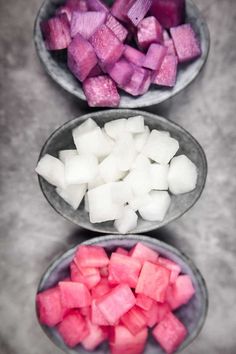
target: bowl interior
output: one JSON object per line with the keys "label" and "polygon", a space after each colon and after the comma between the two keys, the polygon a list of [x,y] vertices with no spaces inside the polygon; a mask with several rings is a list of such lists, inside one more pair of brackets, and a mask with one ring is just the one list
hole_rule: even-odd
{"label": "bowl interior", "polygon": [[[175,312],[177,316],[184,324],[188,330],[188,336],[179,349],[179,351],[189,345],[194,338],[198,335],[204,323],[206,317],[208,304],[208,296],[205,282],[200,273],[191,260],[175,248],[160,241],[146,236],[132,235],[125,239],[122,235],[117,236],[110,235],[108,236],[103,236],[91,239],[82,243],[89,245],[98,245],[104,247],[109,254],[118,247],[123,247],[130,250],[137,242],[142,242],[156,251],[161,255],[167,257],[180,265],[184,274],[190,275],[196,292],[194,296],[189,303],[183,306]],[[76,247],[74,247],[55,260],[49,267],[44,274],[39,284],[38,291],[41,291],[56,285],[58,281],[69,275],[69,264],[73,257]],[[42,326],[43,330],[53,342],[67,353],[72,354],[78,353],[85,354],[90,353],[80,346],[70,350],[63,342],[55,329],[46,326]],[[144,354],[164,354],[164,352],[153,338],[149,338]],[[99,354],[104,354],[109,353],[108,345],[105,343],[98,348],[93,352]]]}
{"label": "bowl interior", "polygon": [[[196,164],[198,171],[198,175],[197,186],[192,192],[176,196],[172,195],[171,205],[163,221],[157,222],[146,221],[140,218],[138,220],[138,226],[130,233],[143,233],[163,226],[184,214],[190,208],[194,205],[200,196],[204,187],[207,174],[207,165],[205,155],[203,150],[196,140],[187,132],[182,128],[176,124],[164,118],[145,112],[130,110],[110,110],[106,111],[101,111],[89,114],[73,120],[66,123],[54,132],[49,138],[42,149],[40,156],[41,157],[47,153],[57,157],[60,150],[66,149],[75,148],[72,137],[72,130],[90,117],[96,121],[98,125],[102,126],[107,122],[114,119],[122,118],[126,118],[140,114],[144,116],[145,123],[152,129],[166,130],[170,132],[171,136],[177,139],[180,144],[180,148],[177,154],[185,154]],[[39,182],[43,193],[50,204],[57,212],[76,224],[90,230],[105,233],[118,233],[114,227],[112,221],[98,224],[91,224],[89,218],[89,214],[85,211],[83,202],[76,211],[61,198],[56,192],[55,187],[46,182],[43,178],[39,177]]]}
{"label": "bowl interior", "polygon": [[[180,65],[178,72],[177,83],[173,89],[167,88],[162,88],[152,85],[147,93],[141,96],[134,97],[121,91],[121,99],[119,107],[122,108],[134,108],[148,106],[160,103],[171,97],[186,87],[197,76],[207,59],[210,43],[209,31],[205,22],[198,9],[192,1],[193,0],[186,0],[186,17],[185,22],[190,23],[193,27],[201,43],[202,53],[201,57],[194,61],[186,65]],[[40,28],[40,22],[53,16],[57,7],[63,4],[65,0],[45,0],[37,15],[35,23],[34,40],[39,57],[49,75],[62,87],[69,92],[81,99],[86,100],[80,83],[70,72],[67,67],[66,60],[66,51],[51,52],[46,49]],[[111,1],[106,2],[111,3]]]}

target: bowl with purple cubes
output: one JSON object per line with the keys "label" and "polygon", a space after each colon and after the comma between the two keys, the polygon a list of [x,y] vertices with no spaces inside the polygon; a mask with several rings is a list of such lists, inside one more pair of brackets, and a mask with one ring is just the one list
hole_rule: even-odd
{"label": "bowl with purple cubes", "polygon": [[89,107],[108,107],[131,108],[148,106],[160,103],[171,97],[182,90],[196,78],[207,59],[210,43],[208,28],[199,10],[191,0],[116,0],[109,3],[101,0],[45,0],[38,13],[35,23],[34,38],[37,52],[48,74],[63,88],[80,99],[86,101]]}

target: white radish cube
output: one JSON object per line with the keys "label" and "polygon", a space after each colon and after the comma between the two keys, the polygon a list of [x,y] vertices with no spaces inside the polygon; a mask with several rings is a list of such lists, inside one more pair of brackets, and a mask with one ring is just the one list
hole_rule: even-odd
{"label": "white radish cube", "polygon": [[179,149],[179,144],[177,140],[168,136],[165,134],[161,134],[156,130],[152,130],[146,142],[142,151],[142,153],[151,159],[161,164],[168,164],[169,162]]}
{"label": "white radish cube", "polygon": [[100,174],[99,174],[97,175],[96,175],[94,179],[91,180],[88,184],[88,188],[89,190],[97,187],[101,185],[106,183],[103,178],[102,178]]}
{"label": "white radish cube", "polygon": [[131,231],[136,228],[137,224],[138,218],[137,214],[128,206],[125,206],[123,212],[122,216],[114,222],[114,226],[117,230],[119,233],[124,234],[129,233],[127,232]]}
{"label": "white radish cube", "polygon": [[74,129],[72,131],[72,135],[75,141],[76,140],[77,140],[79,136],[80,136],[85,133],[87,133],[98,127],[97,123],[92,119],[90,118],[89,117],[86,121]]}
{"label": "white radish cube", "polygon": [[198,175],[196,166],[187,156],[183,155],[181,155],[174,157],[171,161],[168,176],[169,189],[171,193],[176,194],[180,194],[189,192],[195,189],[197,182],[197,175]]}
{"label": "white radish cube", "polygon": [[113,202],[111,192],[111,187],[112,183],[108,183],[88,191],[89,212],[90,222],[95,223],[103,222],[120,218],[122,215],[124,207]]}
{"label": "white radish cube", "polygon": [[78,155],[78,154],[77,150],[73,149],[68,149],[70,150],[63,150],[59,151],[59,158],[65,165],[65,161],[77,155]]}
{"label": "white radish cube", "polygon": [[102,178],[106,183],[116,181],[120,179],[124,176],[124,171],[121,171],[118,167],[118,165],[116,157],[112,153],[106,157],[99,165],[99,172]]}
{"label": "white radish cube", "polygon": [[135,134],[133,138],[134,138],[135,147],[137,151],[137,152],[141,152],[150,134],[150,130],[148,126],[146,126],[144,127],[144,131],[143,133]]}
{"label": "white radish cube", "polygon": [[131,170],[128,175],[124,178],[124,181],[128,183],[131,187],[132,191],[135,196],[147,194],[151,189],[151,184],[150,171],[148,168],[144,170],[137,169]]}
{"label": "white radish cube", "polygon": [[104,126],[105,131],[107,135],[116,140],[117,139],[123,134],[126,130],[127,119],[116,119],[118,120],[113,120],[109,122],[107,122]]}
{"label": "white radish cube", "polygon": [[167,191],[152,191],[150,192],[151,202],[139,208],[138,210],[141,216],[144,220],[153,221],[163,221],[164,218],[169,208],[171,201],[171,199]]}
{"label": "white radish cube", "polygon": [[117,168],[122,171],[128,171],[131,167],[135,158],[136,158],[137,153],[136,151],[132,134],[126,132],[119,138],[118,138],[114,146],[113,153],[115,155],[117,162]]}
{"label": "white radish cube", "polygon": [[83,184],[79,185],[70,185],[63,189],[59,188],[56,189],[56,190],[60,197],[64,199],[68,204],[72,206],[72,208],[76,210],[79,206],[86,192],[87,185],[86,184]]}
{"label": "white radish cube", "polygon": [[41,176],[49,183],[53,185],[62,188],[66,187],[65,186],[65,173],[64,164],[58,159],[48,154],[47,154],[42,157],[38,163],[36,168],[35,171]]}
{"label": "white radish cube", "polygon": [[128,118],[126,126],[127,131],[134,134],[135,133],[143,133],[145,131],[144,124],[144,117],[142,116],[136,116]]}
{"label": "white radish cube", "polygon": [[89,207],[88,194],[86,193],[84,197],[84,207],[85,211],[89,212]]}
{"label": "white radish cube", "polygon": [[94,155],[90,154],[82,154],[69,159],[65,164],[65,175],[66,185],[87,183],[93,180],[98,173],[98,163],[97,159]]}
{"label": "white radish cube", "polygon": [[151,161],[144,155],[142,154],[138,154],[132,165],[132,169],[149,169],[151,165]]}
{"label": "white radish cube", "polygon": [[147,195],[143,195],[137,196],[132,199],[128,202],[129,206],[135,211],[137,211],[139,208],[148,204],[152,201],[151,200],[150,194],[145,194]]}
{"label": "white radish cube", "polygon": [[150,168],[151,182],[152,189],[157,190],[168,190],[168,177],[169,165],[164,165],[153,163],[155,164],[151,164]]}
{"label": "white radish cube", "polygon": [[127,182],[119,181],[121,182],[116,182],[112,184],[111,190],[112,198],[113,202],[119,204],[119,205],[123,205],[130,201],[133,197],[132,191],[130,187]]}

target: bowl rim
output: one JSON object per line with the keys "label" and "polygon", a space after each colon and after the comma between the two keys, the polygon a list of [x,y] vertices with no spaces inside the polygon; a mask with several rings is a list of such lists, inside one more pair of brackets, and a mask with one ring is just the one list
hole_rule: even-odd
{"label": "bowl rim", "polygon": [[[203,169],[204,173],[203,182],[200,189],[198,194],[192,200],[189,206],[178,215],[174,215],[169,219],[165,221],[165,219],[157,225],[156,225],[155,221],[152,227],[142,228],[141,233],[149,232],[160,228],[180,218],[192,208],[197,202],[201,196],[205,186],[208,172],[208,168],[207,159],[205,153],[203,149],[197,140],[185,129],[181,126],[175,122],[171,120],[149,112],[139,110],[127,109],[112,109],[108,110],[102,110],[91,112],[75,118],[64,123],[52,132],[45,142],[42,147],[37,162],[45,155],[47,148],[51,140],[59,131],[74,125],[75,122],[85,121],[86,119],[91,118],[95,115],[104,113],[113,115],[125,112],[127,113],[131,113],[131,115],[144,115],[144,118],[152,118],[165,123],[169,124],[173,126],[178,130],[184,132],[194,143],[198,150],[202,160],[203,164]],[[83,222],[83,220],[78,223],[71,217],[67,215],[59,210],[54,206],[43,185],[44,179],[38,174],[38,181],[42,192],[49,204],[58,214],[62,216],[67,220],[74,224],[84,228],[90,231],[94,231],[100,233],[111,234],[111,231],[107,231],[106,229],[101,226],[101,228],[96,226],[90,222]],[[136,230],[132,231],[132,230],[126,234],[135,234],[138,232]],[[114,234],[120,234],[115,228],[112,232]],[[103,223],[98,224],[102,225]]]}
{"label": "bowl rim", "polygon": [[[141,242],[145,242],[149,245],[154,245],[170,252],[183,260],[185,264],[189,266],[192,271],[201,291],[201,297],[203,300],[202,312],[196,327],[194,331],[189,335],[187,336],[185,340],[176,352],[180,352],[191,344],[197,337],[200,333],[205,323],[207,317],[209,305],[209,293],[207,287],[206,282],[203,276],[198,268],[195,264],[190,257],[189,257],[182,251],[176,247],[169,244],[156,238],[144,235],[137,234],[133,234],[127,237],[133,241]],[[111,241],[124,241],[125,239],[124,235],[111,234],[109,235],[105,235],[94,237],[90,239],[77,243],[79,244],[74,245],[64,252],[61,252],[56,256],[52,260],[42,274],[40,278],[35,296],[35,311],[37,320],[39,324],[43,331],[52,342],[58,347],[57,341],[55,339],[49,332],[48,327],[40,323],[38,315],[36,299],[36,295],[42,290],[44,284],[48,277],[61,262],[72,255],[73,255],[76,249],[80,245],[92,245],[99,246],[99,244],[104,243]],[[101,247],[106,247],[105,245]],[[64,349],[60,347],[60,349]]]}

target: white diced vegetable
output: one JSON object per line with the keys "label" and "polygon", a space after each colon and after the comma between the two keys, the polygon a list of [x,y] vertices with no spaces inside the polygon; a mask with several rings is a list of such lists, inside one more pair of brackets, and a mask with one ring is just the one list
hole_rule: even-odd
{"label": "white diced vegetable", "polygon": [[117,229],[119,233],[124,234],[129,233],[127,232],[131,231],[136,228],[138,219],[138,217],[134,210],[129,207],[130,206],[125,206],[123,212],[122,216],[119,219],[115,220],[114,225],[116,229]]}
{"label": "white diced vegetable", "polygon": [[150,192],[151,202],[139,208],[139,212],[143,219],[150,221],[163,221],[164,218],[167,212],[170,205],[171,199],[167,191],[152,191]]}
{"label": "white diced vegetable", "polygon": [[131,200],[133,197],[132,191],[130,187],[126,182],[121,181],[112,184],[111,189],[112,198],[113,202],[119,204],[119,205],[123,205]]}
{"label": "white diced vegetable", "polygon": [[71,184],[76,184],[87,183],[93,180],[98,173],[98,163],[97,159],[94,155],[90,154],[82,154],[72,158],[67,161],[66,160],[65,169],[65,176],[66,184],[70,185]]}
{"label": "white diced vegetable", "polygon": [[128,175],[124,178],[124,181],[128,183],[130,186],[135,196],[148,194],[147,193],[151,190],[151,188],[150,170],[147,167],[145,170],[137,169],[130,171]]}
{"label": "white diced vegetable", "polygon": [[78,154],[77,150],[73,149],[69,149],[67,150],[63,150],[59,151],[59,158],[65,165],[66,160],[67,160],[77,155],[78,155]]}
{"label": "white diced vegetable", "polygon": [[134,135],[134,139],[135,147],[137,152],[141,152],[150,134],[150,130],[148,126],[145,126],[144,128],[144,132],[142,133],[136,134]]}
{"label": "white diced vegetable", "polygon": [[80,185],[70,185],[64,188],[65,189],[59,188],[56,189],[56,190],[60,197],[64,199],[68,204],[72,206],[72,208],[76,210],[79,206],[86,192],[87,187],[86,184],[82,184]]}
{"label": "white diced vegetable", "polygon": [[86,121],[74,129],[72,131],[72,135],[74,139],[74,141],[78,139],[82,134],[87,133],[95,128],[99,127],[98,126],[96,122],[93,119],[89,118]]}
{"label": "white diced vegetable", "polygon": [[105,131],[109,137],[110,136],[113,139],[118,139],[126,130],[126,126],[127,120],[125,119],[118,119],[106,123],[104,126]]}
{"label": "white diced vegetable", "polygon": [[135,133],[143,133],[145,131],[144,124],[144,117],[142,116],[136,116],[128,118],[126,126],[127,131],[134,134]]}
{"label": "white diced vegetable", "polygon": [[124,171],[121,171],[118,167],[118,165],[116,157],[112,153],[106,157],[99,165],[99,172],[102,178],[106,183],[116,181],[120,179],[124,176]]}
{"label": "white diced vegetable", "polygon": [[64,164],[58,159],[48,154],[46,154],[39,161],[35,170],[39,175],[43,177],[46,181],[54,186],[62,188],[66,187],[65,186],[65,175]]}
{"label": "white diced vegetable", "polygon": [[169,165],[164,165],[153,163],[155,164],[151,164],[150,168],[151,182],[152,189],[157,190],[168,190],[168,175]]}
{"label": "white diced vegetable", "polygon": [[116,157],[118,169],[122,171],[128,171],[131,167],[134,160],[137,154],[135,147],[133,138],[131,133],[125,132],[123,135],[118,138],[114,146],[113,152],[115,157]]}

